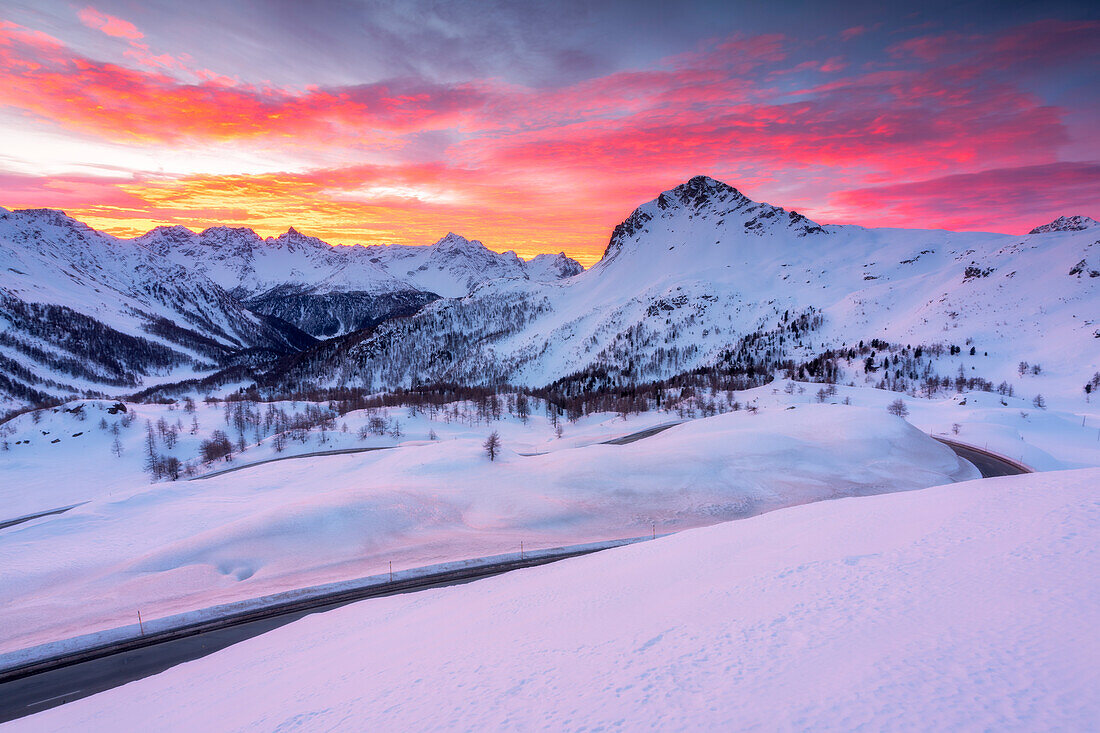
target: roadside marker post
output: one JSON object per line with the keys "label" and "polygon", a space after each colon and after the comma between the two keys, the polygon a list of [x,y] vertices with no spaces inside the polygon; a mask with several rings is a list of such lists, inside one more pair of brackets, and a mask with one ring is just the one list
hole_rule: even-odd
{"label": "roadside marker post", "polygon": [[139,623],[139,629],[141,636],[144,636],[143,623],[141,617],[140,610],[137,611],[137,612]]}
{"label": "roadside marker post", "polygon": [[389,561],[389,577],[391,583],[393,580],[392,561]]}

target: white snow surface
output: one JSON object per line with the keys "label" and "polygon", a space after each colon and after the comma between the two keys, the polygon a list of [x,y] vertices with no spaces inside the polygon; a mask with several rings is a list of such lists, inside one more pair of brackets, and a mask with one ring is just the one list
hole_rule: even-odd
{"label": "white snow surface", "polygon": [[917,491],[799,506],[460,586],[367,601],[309,617],[160,674],[14,722],[10,730],[386,730],[1039,730],[1092,730],[1100,716],[1100,577],[1096,572],[1100,542],[1099,469],[971,481]]}
{"label": "white snow surface", "polygon": [[[622,417],[608,413],[594,414],[563,425],[563,437],[557,438],[539,403],[534,408],[535,416],[527,424],[509,414],[490,426],[418,414],[412,418],[404,408],[378,412],[388,424],[399,423],[402,436],[357,436],[369,418],[365,411],[352,412],[337,420],[339,427],[322,435],[315,427],[304,444],[290,440],[282,453],[275,452],[271,436],[235,455],[232,463],[202,464],[196,460],[200,443],[218,428],[235,436],[232,426],[225,422],[223,407],[206,405],[200,399],[194,416],[177,406],[127,403],[128,412],[134,416],[129,428],[119,429],[122,456],[112,453],[113,429],[122,415],[110,415],[111,401],[84,400],[52,408],[20,416],[0,425],[0,522],[101,497],[146,483],[150,478],[143,470],[146,421],[156,424],[160,419],[183,427],[173,448],[158,440],[158,453],[174,456],[203,474],[272,459],[321,451],[426,443],[432,430],[443,442],[457,439],[481,441],[491,429],[499,432],[506,447],[516,453],[543,453],[582,447],[661,425],[694,419],[697,413],[653,411]],[[883,410],[900,397],[909,410],[908,421],[925,432],[996,452],[1040,471],[1100,466],[1100,402],[1080,403],[1074,411],[1034,409],[1029,400],[981,392],[967,392],[940,399],[913,398],[890,391],[837,385],[837,393],[826,398],[826,404]],[[731,394],[738,403],[765,411],[817,404],[817,392],[828,385],[778,380],[770,385]],[[305,409],[306,403],[270,403],[289,412]],[[83,418],[64,410],[84,404]],[[98,427],[101,418],[108,423],[107,431]],[[193,420],[199,428],[191,435]]]}
{"label": "white snow surface", "polygon": [[392,560],[395,570],[512,551],[522,543],[533,549],[680,530],[817,500],[920,488],[978,476],[974,468],[909,424],[880,410],[830,405],[801,405],[792,410],[730,413],[687,423],[629,445],[587,445],[523,457],[506,442],[502,457],[490,464],[481,446],[489,427],[437,441],[413,441],[393,450],[276,462],[203,480],[116,486],[68,512],[0,530],[0,652],[131,623],[137,607],[150,619],[284,590],[378,573]]}

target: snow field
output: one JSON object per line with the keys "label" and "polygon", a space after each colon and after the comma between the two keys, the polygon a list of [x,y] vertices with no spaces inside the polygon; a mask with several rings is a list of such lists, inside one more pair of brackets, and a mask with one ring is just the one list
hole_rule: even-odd
{"label": "snow field", "polygon": [[593,445],[522,457],[507,443],[497,463],[486,460],[479,436],[409,444],[397,450],[277,462],[204,480],[130,485],[67,512],[0,531],[0,593],[11,600],[0,609],[0,652],[130,623],[138,608],[149,619],[294,588],[374,574],[392,563],[399,569],[517,550],[521,541],[531,549],[673,531],[751,515],[808,501],[920,488],[978,476],[974,468],[908,424],[882,411],[830,405],[808,405],[789,410],[732,413],[694,421],[626,446]]}
{"label": "snow field", "polygon": [[975,481],[902,493],[805,505],[459,586],[372,600],[312,616],[144,680],[13,722],[11,730],[83,730],[124,727],[163,730],[399,729],[742,730],[1090,730],[1100,716],[1100,603],[1100,583],[1095,572],[1100,539],[1099,469]]}
{"label": "snow field", "polygon": [[[200,443],[217,430],[225,431],[236,446],[239,434],[225,419],[224,403],[212,406],[197,399],[194,415],[177,406],[125,403],[132,420],[126,428],[126,413],[110,414],[114,401],[84,400],[38,411],[38,422],[32,414],[24,414],[0,425],[0,521],[65,506],[150,482],[150,476],[144,471],[146,422],[156,425],[161,419],[179,427],[176,444],[170,449],[158,434],[157,453],[176,457],[202,474],[285,456],[320,451],[427,443],[433,430],[440,441],[462,438],[481,440],[496,429],[507,447],[522,454],[599,442],[676,420],[675,416],[654,412],[631,416],[626,421],[612,414],[589,415],[573,424],[563,421],[563,435],[559,439],[537,403],[527,424],[505,411],[503,418],[489,425],[473,422],[474,408],[468,404],[447,406],[461,410],[459,420],[421,413],[410,418],[407,408],[389,408],[373,412],[357,411],[336,419],[335,430],[312,429],[305,443],[289,438],[282,453],[276,450],[271,434],[256,443],[253,430],[246,430],[246,452],[235,452],[231,461],[202,464],[198,459]],[[262,413],[271,405],[292,414],[323,405],[301,402],[275,402],[256,405]],[[358,433],[374,415],[385,420],[386,434],[361,438]],[[123,455],[114,455],[115,425]],[[84,405],[83,416],[64,410]],[[402,434],[395,438],[389,432],[396,422]],[[193,420],[198,422],[198,431],[191,435]],[[107,429],[100,428],[100,419],[107,421]]]}
{"label": "snow field", "polygon": [[[872,388],[836,385],[837,393],[826,398],[825,404],[843,404],[846,399],[850,405],[884,410],[892,402],[901,398],[909,412],[905,419],[925,432],[999,453],[1041,471],[1100,466],[1100,401],[1078,404],[1072,409],[1036,409],[1029,399],[982,392],[967,392],[940,399],[926,399]],[[763,410],[818,403],[817,392],[829,385],[778,380],[771,384],[737,393],[737,399]],[[788,383],[794,390],[788,394]]]}

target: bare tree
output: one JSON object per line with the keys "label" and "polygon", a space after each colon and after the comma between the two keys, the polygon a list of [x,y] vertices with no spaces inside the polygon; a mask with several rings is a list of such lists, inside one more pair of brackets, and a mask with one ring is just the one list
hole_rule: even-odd
{"label": "bare tree", "polygon": [[174,481],[179,479],[181,464],[177,457],[171,456],[164,456],[162,459],[162,474]]}
{"label": "bare tree", "polygon": [[488,437],[483,445],[487,455],[490,459],[490,461],[494,461],[496,456],[500,449],[501,443],[498,432],[494,431]]}
{"label": "bare tree", "polygon": [[904,402],[900,397],[887,406],[887,411],[901,418],[908,416],[909,410]]}
{"label": "bare tree", "polygon": [[221,430],[215,430],[211,435],[210,439],[200,442],[200,455],[202,460],[209,463],[220,458],[224,458],[228,459],[232,452],[232,445],[229,440],[227,435]]}

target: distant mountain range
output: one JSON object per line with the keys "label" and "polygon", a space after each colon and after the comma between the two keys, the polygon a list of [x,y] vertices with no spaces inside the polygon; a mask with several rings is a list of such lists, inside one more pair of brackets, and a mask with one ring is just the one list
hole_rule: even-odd
{"label": "distant mountain range", "polygon": [[215,227],[196,233],[182,227],[159,227],[132,241],[168,260],[205,275],[255,312],[279,317],[320,339],[368,328],[391,317],[409,315],[432,300],[465,296],[483,282],[504,278],[541,281],[579,274],[583,267],[564,255],[540,255],[526,262],[512,252],[496,253],[482,244],[451,233],[430,246],[333,246],[292,229],[278,237],[262,239],[250,228]]}
{"label": "distant mountain range", "polygon": [[[1062,217],[1023,236],[820,225],[793,211],[752,201],[731,186],[698,176],[642,205],[616,227],[602,259],[588,271],[564,255],[540,255],[529,262],[451,233],[431,246],[333,246],[293,230],[265,240],[249,229],[161,227],[133,240],[118,240],[53,210],[0,211],[0,392],[12,405],[73,392],[115,394],[226,370],[278,384],[388,388],[438,381],[543,385],[575,374],[613,384],[658,379],[705,366],[749,364],[763,370],[803,363],[872,340],[912,346],[946,344],[989,355],[970,369],[996,381],[1013,375],[1020,361],[1038,362],[1067,385],[1081,383],[1100,367],[1100,225],[1086,216]],[[850,378],[869,378],[863,368],[847,366]]]}
{"label": "distant mountain range", "polygon": [[0,210],[0,405],[12,406],[72,394],[119,394],[161,383],[196,377],[239,365],[255,365],[298,352],[324,338],[358,331],[393,317],[409,315],[438,298],[463,296],[484,282],[502,277],[526,281],[567,277],[584,269],[565,255],[542,255],[525,262],[512,252],[498,253],[451,233],[430,247],[334,246],[291,229],[280,237],[264,239],[248,228],[213,227],[198,234],[182,227],[159,227],[134,240],[121,240],[94,230],[57,210]]}

